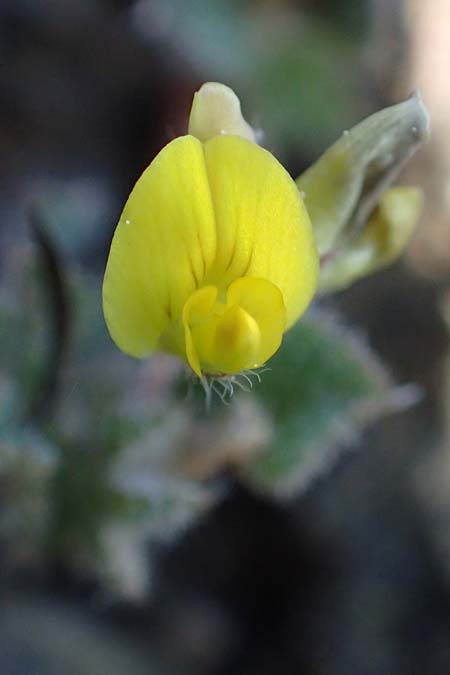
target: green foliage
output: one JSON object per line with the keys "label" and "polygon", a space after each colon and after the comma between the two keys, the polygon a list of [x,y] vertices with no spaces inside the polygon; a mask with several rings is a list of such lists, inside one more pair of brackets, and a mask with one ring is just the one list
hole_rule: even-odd
{"label": "green foliage", "polygon": [[125,514],[128,506],[124,497],[110,485],[109,472],[112,461],[111,448],[66,448],[49,486],[49,499],[52,506],[51,519],[48,532],[48,543],[52,551],[65,555],[75,555],[89,551],[99,553],[99,536],[102,526]]}
{"label": "green foliage", "polygon": [[153,0],[141,4],[136,16],[137,29],[146,37],[146,27],[151,25],[144,10],[151,7],[155,13],[167,13],[178,18],[166,38],[168,51],[176,45],[177,56],[182,48],[183,58],[197,72],[202,73],[202,80],[224,81],[234,89],[244,103],[243,115],[254,127],[263,127],[271,146],[275,139],[277,147],[286,153],[291,153],[294,146],[312,153],[319,147],[326,145],[354,117],[359,101],[353,94],[359,85],[359,72],[355,65],[361,52],[361,35],[365,28],[363,10],[357,18],[352,13],[353,35],[349,31],[343,16],[341,21],[327,21],[291,3],[281,12],[269,3],[231,2],[224,0],[198,0],[194,3],[187,3],[182,0]]}
{"label": "green foliage", "polygon": [[270,362],[270,371],[263,374],[262,382],[254,391],[273,422],[273,437],[269,448],[250,463],[244,470],[245,476],[256,486],[276,492],[292,491],[296,487],[303,485],[334,456],[339,446],[366,422],[372,419],[383,410],[389,385],[389,381],[381,366],[362,342],[334,321],[319,313],[306,318],[286,334],[283,346]]}
{"label": "green foliage", "polygon": [[[55,556],[76,567],[86,564],[100,575],[109,574],[112,566],[107,539],[127,528],[137,533],[134,548],[144,549],[149,536],[166,537],[188,522],[212,502],[213,494],[195,482],[172,477],[163,460],[170,451],[172,422],[168,419],[172,403],[172,364],[153,362],[155,368],[146,375],[143,371],[147,366],[122,355],[112,344],[103,321],[99,279],[83,273],[62,260],[57,261],[58,274],[50,274],[40,248],[30,243],[13,252],[9,261],[15,271],[7,275],[12,282],[3,288],[0,298],[0,326],[2,341],[0,368],[1,433],[0,438],[0,479],[1,499],[0,540],[11,560],[25,550],[31,560]],[[63,314],[67,314],[67,326],[56,320],[60,305],[51,302],[55,282],[64,285]],[[162,455],[152,456],[161,439],[169,447]],[[56,388],[53,393],[45,384],[49,381],[49,372]],[[64,347],[57,354],[51,346],[56,343]],[[121,579],[114,578],[115,589],[121,589]],[[153,391],[153,382],[162,378],[157,390]],[[132,555],[140,557],[143,550],[132,550]],[[47,410],[47,415],[36,415],[35,410]],[[53,251],[53,244],[48,240],[46,246]]]}
{"label": "green foliage", "polygon": [[0,539],[3,544],[9,543],[33,557],[40,548],[48,523],[49,511],[49,503],[47,490],[50,479],[54,472],[58,457],[57,450],[44,435],[31,428],[16,429],[3,427],[0,436],[0,488],[1,500]]}
{"label": "green foliage", "polygon": [[[251,90],[255,97],[254,107],[261,112],[261,123],[269,139],[277,139],[277,147],[290,148],[294,145],[311,154],[333,140],[333,136],[355,113],[351,108],[352,72],[350,64],[355,52],[355,46],[330,27],[309,21],[306,26],[299,20],[297,25],[289,30],[283,39],[274,42],[270,40],[261,60],[261,65],[255,73]],[[342,89],[348,93],[346,99],[341,96]]]}
{"label": "green foliage", "polygon": [[42,292],[42,268],[25,246],[16,249],[6,264],[5,275],[5,282],[2,286],[0,297],[0,339],[1,343],[0,358],[0,427],[4,429],[16,424],[20,425],[30,410],[32,403],[39,394],[39,390],[47,364],[47,346],[49,342],[48,319],[48,311]]}
{"label": "green foliage", "polygon": [[[20,273],[13,276],[24,283],[0,297],[0,322],[5,338],[0,374],[4,432],[0,444],[0,484],[3,488],[1,505],[11,525],[0,533],[9,546],[21,551],[24,541],[37,552],[63,557],[71,566],[86,564],[102,578],[113,576],[115,589],[137,587],[134,579],[128,579],[128,563],[121,566],[119,551],[125,551],[134,562],[144,559],[148,539],[172,536],[220,499],[221,489],[207,485],[204,481],[231,467],[254,487],[281,496],[305,487],[363,425],[390,408],[389,379],[363,342],[322,313],[311,313],[286,335],[283,346],[270,362],[269,369],[248,393],[239,390],[239,385],[251,386],[245,378],[230,379],[236,394],[223,402],[213,391],[212,407],[208,413],[203,389],[188,381],[191,397],[175,387],[180,380],[180,367],[169,357],[159,356],[142,363],[122,355],[110,342],[102,319],[100,280],[75,270],[52,253],[52,243],[47,239],[44,259],[38,247],[29,246],[18,259]],[[45,416],[32,416],[36,396],[46,392]],[[57,297],[51,283],[63,286],[62,305],[49,300]],[[41,446],[51,448],[50,461],[42,462]],[[68,320],[66,326],[55,317],[61,307]],[[49,382],[48,370],[54,387],[43,389],[40,382]],[[223,395],[226,391],[219,379],[214,385]],[[55,267],[51,275],[45,265],[53,259]],[[51,350],[52,342],[60,345],[59,351]],[[15,340],[11,328],[21,337]]]}

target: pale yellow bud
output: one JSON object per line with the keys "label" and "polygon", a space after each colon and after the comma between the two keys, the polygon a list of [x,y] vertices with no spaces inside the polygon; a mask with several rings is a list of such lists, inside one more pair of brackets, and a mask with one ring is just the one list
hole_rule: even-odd
{"label": "pale yellow bud", "polygon": [[209,82],[204,84],[194,95],[189,121],[189,134],[198,138],[201,142],[205,142],[217,135],[237,135],[255,143],[255,135],[251,126],[247,123],[242,114],[240,100],[231,88],[221,83]]}
{"label": "pale yellow bud", "polygon": [[320,293],[328,293],[345,288],[358,279],[367,275],[376,270],[389,264],[401,254],[407,245],[416,225],[422,209],[423,197],[421,190],[414,187],[396,187],[386,191],[380,199],[379,204],[363,230],[341,248],[336,250],[329,259],[325,258],[322,262],[319,286]]}
{"label": "pale yellow bud", "polygon": [[333,255],[336,249],[341,249],[347,240],[353,240],[366,225],[382,195],[397,177],[404,165],[428,134],[428,114],[419,95],[415,94],[405,101],[375,113],[342,135],[320,158],[296,180],[312,222],[316,244],[322,257]]}

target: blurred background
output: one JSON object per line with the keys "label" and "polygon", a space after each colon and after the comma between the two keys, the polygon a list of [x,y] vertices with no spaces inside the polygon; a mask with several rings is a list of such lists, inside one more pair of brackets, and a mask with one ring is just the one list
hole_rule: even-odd
{"label": "blurred background", "polygon": [[[450,317],[450,4],[445,0],[176,0],[0,0],[0,464],[0,674],[7,675],[113,675],[117,674],[282,675],[448,675],[450,668],[450,370],[448,328]],[[369,114],[420,90],[431,115],[432,138],[409,163],[401,182],[423,186],[427,202],[419,228],[401,262],[314,306],[309,320],[253,393],[241,392],[229,407],[218,403],[208,417],[201,397],[172,358],[160,356],[140,364],[118,352],[108,337],[101,313],[101,283],[111,238],[123,204],[135,180],[162,146],[185,131],[193,93],[206,80],[225,82],[239,94],[246,119],[263,132],[263,142],[296,177],[344,131]]]}

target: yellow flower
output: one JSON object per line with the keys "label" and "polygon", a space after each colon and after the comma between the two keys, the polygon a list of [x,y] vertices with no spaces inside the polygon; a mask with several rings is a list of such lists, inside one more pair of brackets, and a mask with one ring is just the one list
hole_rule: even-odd
{"label": "yellow flower", "polygon": [[[163,148],[138,180],[128,199],[113,237],[103,285],[103,303],[106,322],[112,338],[120,349],[133,356],[143,358],[158,350],[175,354],[186,360],[196,374],[229,375],[264,365],[280,346],[284,332],[294,324],[307,307],[317,287],[318,259],[309,218],[294,181],[271,154],[251,141],[241,135],[225,120],[220,120],[220,135],[196,132],[203,142],[193,135],[180,136]],[[232,91],[222,85],[214,85],[223,96]],[[201,115],[201,100],[196,98],[197,113]],[[191,117],[190,130],[200,121]],[[208,128],[215,127],[208,117]]]}

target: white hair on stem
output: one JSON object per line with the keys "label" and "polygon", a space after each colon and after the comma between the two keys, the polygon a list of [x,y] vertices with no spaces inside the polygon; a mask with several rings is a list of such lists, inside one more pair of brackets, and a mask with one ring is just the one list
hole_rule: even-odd
{"label": "white hair on stem", "polygon": [[231,400],[235,392],[236,387],[248,393],[254,388],[255,380],[259,385],[262,380],[261,376],[263,373],[271,370],[271,368],[267,367],[256,370],[245,370],[235,375],[225,375],[221,376],[211,375],[204,375],[201,379],[202,386],[205,392],[206,400],[206,408],[208,412],[211,408],[212,398],[215,393],[224,405],[230,405]]}

